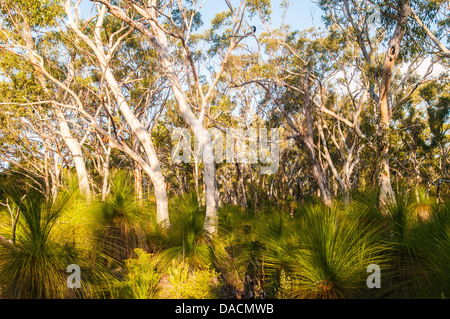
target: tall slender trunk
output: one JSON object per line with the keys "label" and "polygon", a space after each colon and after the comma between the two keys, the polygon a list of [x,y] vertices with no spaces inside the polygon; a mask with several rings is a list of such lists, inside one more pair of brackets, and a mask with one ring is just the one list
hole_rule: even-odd
{"label": "tall slender trunk", "polygon": [[390,176],[389,153],[389,143],[391,111],[388,102],[389,92],[393,71],[394,65],[400,51],[400,46],[406,30],[406,25],[410,12],[409,1],[403,1],[399,12],[397,24],[394,33],[389,42],[382,68],[382,75],[379,99],[379,108],[381,116],[380,130],[381,136],[380,173],[379,171],[380,201],[383,206],[395,200],[395,196],[391,185]]}
{"label": "tall slender trunk", "polygon": [[103,178],[101,194],[102,198],[102,201],[105,201],[108,194],[109,186],[109,174],[110,176],[109,167],[111,148],[112,147],[108,146],[107,153],[103,162],[103,164],[102,171],[103,169],[103,174],[102,178]]}
{"label": "tall slender trunk", "polygon": [[[135,188],[135,192],[136,198],[140,204],[142,204],[143,198],[143,184],[142,167],[136,162],[134,162],[134,174]],[[134,134],[133,137],[133,151],[139,154],[138,150],[140,143],[136,140],[136,136]]]}
{"label": "tall slender trunk", "polygon": [[198,179],[199,179],[198,165],[196,157],[194,156],[193,174],[194,178],[194,185],[196,193],[197,199],[200,207],[200,202],[199,183]]}
{"label": "tall slender trunk", "polygon": [[304,106],[305,114],[306,130],[306,134],[301,137],[300,138],[303,143],[306,147],[309,156],[308,156],[313,176],[316,183],[319,188],[322,201],[326,206],[330,207],[332,203],[331,196],[331,192],[329,183],[316,155],[314,144],[314,136],[311,103],[310,96],[306,93],[309,92],[308,80],[308,77],[306,77],[305,82],[305,91]]}
{"label": "tall slender trunk", "polygon": [[143,197],[143,184],[142,173],[142,169],[138,163],[134,163],[134,174],[135,188],[135,192],[137,200],[141,203],[142,203]]}
{"label": "tall slender trunk", "polygon": [[53,168],[54,172],[51,175],[53,179],[52,182],[52,195],[54,200],[55,200],[57,196],[60,178],[61,169],[58,161],[59,155],[57,152],[54,152],[53,161]]}
{"label": "tall slender trunk", "polygon": [[238,196],[240,199],[240,205],[245,208],[247,208],[247,198],[245,189],[244,178],[244,170],[243,172],[244,167],[243,164],[239,163],[235,163],[236,166],[238,178],[238,187],[237,187],[239,195]]}
{"label": "tall slender trunk", "polygon": [[44,139],[44,168],[43,166],[44,173],[43,173],[45,189],[45,196],[48,200],[50,198],[51,192],[49,177],[49,171],[48,154],[48,150],[46,141]]}
{"label": "tall slender trunk", "polygon": [[90,201],[91,195],[88,173],[83,156],[80,144],[77,139],[73,138],[68,125],[64,118],[60,118],[60,132],[62,137],[64,141],[68,147],[73,157],[76,171],[77,172],[79,188],[81,193]]}
{"label": "tall slender trunk", "polygon": [[114,76],[110,68],[105,68],[106,62],[103,56],[99,56],[100,62],[107,82],[114,96],[118,103],[119,109],[132,130],[136,135],[145,151],[150,169],[146,171],[150,177],[154,186],[154,190],[157,208],[157,220],[160,225],[167,227],[170,225],[168,206],[168,201],[165,180],[162,174],[160,165],[150,134],[134,114],[126,101]]}
{"label": "tall slender trunk", "polygon": [[204,175],[204,179],[206,198],[206,212],[204,229],[208,234],[213,235],[217,233],[218,229],[218,197],[216,177],[215,170],[214,155],[213,151],[212,138],[208,131],[201,127],[196,133],[202,148]]}

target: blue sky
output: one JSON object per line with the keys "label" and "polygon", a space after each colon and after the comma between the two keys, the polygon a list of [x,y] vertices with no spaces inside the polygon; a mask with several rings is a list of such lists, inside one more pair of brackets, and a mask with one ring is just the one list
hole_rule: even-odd
{"label": "blue sky", "polygon": [[[317,5],[310,0],[290,0],[290,4],[287,16],[286,17],[286,22],[295,30],[301,30],[313,27],[319,27],[321,24],[321,12]],[[205,26],[209,25],[209,21],[213,18],[216,13],[228,10],[225,0],[206,0],[204,6],[201,11]],[[272,0],[272,23],[274,27],[280,24],[282,20],[282,15],[283,13],[280,7],[281,0]],[[232,5],[238,4],[238,1],[231,0]]]}
{"label": "blue sky", "polygon": [[[317,5],[310,0],[290,0],[290,5],[288,13],[286,17],[286,22],[291,26],[293,30],[301,30],[313,27],[319,28],[322,24],[321,19],[321,12]],[[215,15],[217,13],[228,10],[225,0],[206,0],[201,12],[203,17],[204,27],[208,27],[211,20]],[[282,11],[280,7],[281,0],[272,0],[272,24],[274,28],[282,22]],[[92,17],[93,12],[91,12],[92,2],[86,0],[81,1],[81,11],[83,18]],[[238,0],[231,0],[232,5],[238,5]]]}

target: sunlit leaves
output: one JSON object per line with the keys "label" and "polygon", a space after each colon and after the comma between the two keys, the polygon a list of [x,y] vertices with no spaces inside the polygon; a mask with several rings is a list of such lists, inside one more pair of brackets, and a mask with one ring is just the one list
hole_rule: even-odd
{"label": "sunlit leaves", "polygon": [[250,16],[258,14],[263,18],[266,20],[270,20],[270,14],[272,13],[271,8],[271,1],[269,0],[246,0],[246,4],[249,9],[250,13]]}
{"label": "sunlit leaves", "polygon": [[56,26],[57,19],[62,17],[64,12],[63,7],[62,0],[26,0],[18,1],[4,0],[0,7],[2,15],[6,15],[7,14],[14,18],[15,22],[7,21],[8,25],[12,26],[16,23],[26,23],[33,29],[37,29],[43,27],[52,27]]}

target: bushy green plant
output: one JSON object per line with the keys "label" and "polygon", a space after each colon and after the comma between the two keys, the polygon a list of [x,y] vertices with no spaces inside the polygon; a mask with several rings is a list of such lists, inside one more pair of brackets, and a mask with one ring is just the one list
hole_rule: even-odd
{"label": "bushy green plant", "polygon": [[145,299],[158,299],[160,292],[159,284],[160,276],[157,270],[158,256],[147,253],[141,249],[136,248],[134,251],[136,258],[132,258],[125,260],[124,275],[124,279],[115,278],[109,281],[109,288],[112,298]]}
{"label": "bushy green plant", "polygon": [[102,252],[103,256],[113,263],[120,263],[131,256],[134,248],[147,248],[147,240],[146,235],[141,225],[143,224],[146,216],[150,220],[148,211],[145,210],[143,205],[136,199],[135,191],[129,175],[126,171],[117,171],[111,182],[111,190],[107,197],[105,202],[98,201],[90,204],[91,208],[91,213],[97,216],[96,221],[98,250]]}
{"label": "bushy green plant", "polygon": [[363,291],[367,289],[365,281],[367,277],[366,268],[371,264],[376,264],[381,266],[386,265],[382,252],[387,248],[378,241],[378,227],[374,224],[362,228],[358,219],[344,218],[339,215],[337,209],[330,209],[318,204],[309,208],[303,218],[299,231],[299,241],[300,247],[292,252],[293,260],[290,273],[293,283],[289,290],[285,289],[287,295],[294,298],[355,298],[362,295]]}
{"label": "bushy green plant", "polygon": [[167,248],[162,253],[163,261],[169,264],[175,259],[182,261],[186,261],[190,266],[209,264],[214,263],[214,252],[209,238],[204,229],[205,214],[204,209],[199,207],[197,198],[195,194],[188,194],[174,200],[171,206],[171,227],[167,233],[165,240]]}
{"label": "bushy green plant", "polygon": [[187,263],[173,261],[171,266],[167,269],[166,276],[166,282],[163,286],[161,295],[163,298],[176,299],[211,299],[220,297],[220,292],[222,283],[217,272],[209,267],[199,268],[191,268]]}
{"label": "bushy green plant", "polygon": [[2,292],[3,296],[9,298],[63,298],[69,295],[66,283],[67,275],[65,271],[67,266],[77,262],[77,254],[74,247],[69,243],[61,244],[61,239],[54,238],[52,232],[58,220],[71,199],[72,191],[62,191],[56,199],[46,199],[40,192],[30,188],[24,197],[14,192],[9,193],[11,199],[20,210],[20,216],[16,243],[14,247],[0,247],[0,281],[3,287]]}
{"label": "bushy green plant", "polygon": [[408,274],[411,279],[407,282],[409,290],[415,291],[407,291],[407,296],[423,298],[438,298],[443,294],[448,296],[450,292],[450,256],[449,252],[450,242],[450,202],[435,204],[431,207],[429,218],[425,221],[420,219],[415,223],[414,227],[410,232],[406,240],[410,248],[408,251],[413,257],[414,267],[408,268]]}

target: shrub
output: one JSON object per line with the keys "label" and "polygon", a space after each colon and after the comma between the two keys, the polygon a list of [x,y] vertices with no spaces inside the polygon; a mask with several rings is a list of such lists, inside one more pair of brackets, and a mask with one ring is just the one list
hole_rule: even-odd
{"label": "shrub", "polygon": [[159,261],[158,256],[147,253],[141,249],[136,248],[134,251],[136,258],[132,258],[125,260],[124,277],[122,280],[118,278],[109,281],[109,288],[112,298],[146,299],[155,299],[159,297],[160,290],[159,285],[160,276],[157,271],[157,265]]}
{"label": "shrub", "polygon": [[367,277],[366,269],[371,264],[376,264],[382,267],[387,264],[382,255],[387,247],[378,241],[379,228],[374,224],[362,228],[359,219],[342,218],[335,209],[324,208],[321,204],[309,208],[303,218],[299,231],[299,248],[292,252],[293,260],[290,266],[291,271],[287,274],[291,277],[292,282],[289,289],[285,288],[285,294],[292,298],[355,298],[363,295],[363,291],[367,289],[365,281]]}
{"label": "shrub", "polygon": [[207,268],[191,268],[187,263],[178,263],[174,261],[167,271],[165,284],[162,284],[162,290],[161,297],[172,299],[211,299],[220,297],[220,292],[222,285],[219,275],[215,270]]}
{"label": "shrub", "polygon": [[4,298],[30,298],[34,299],[47,298],[63,298],[70,295],[66,285],[66,266],[77,262],[77,253],[72,245],[59,243],[52,236],[53,229],[71,198],[72,192],[61,192],[56,200],[46,200],[44,196],[34,189],[30,189],[24,197],[10,192],[10,198],[19,209],[20,213],[16,246],[12,248],[0,246],[0,282],[5,287],[1,290]]}

